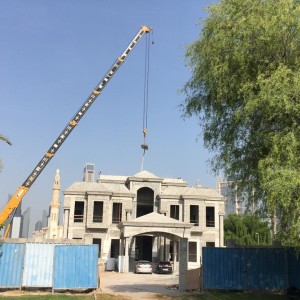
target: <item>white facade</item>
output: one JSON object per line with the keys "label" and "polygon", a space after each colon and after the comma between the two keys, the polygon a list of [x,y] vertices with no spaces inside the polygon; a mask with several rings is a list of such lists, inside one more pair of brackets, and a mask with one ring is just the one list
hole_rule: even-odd
{"label": "white facade", "polygon": [[216,190],[199,187],[191,187],[182,179],[161,178],[147,171],[143,171],[133,176],[114,176],[100,175],[97,182],[76,182],[64,191],[64,229],[63,238],[77,240],[87,244],[99,244],[99,259],[104,262],[111,258],[117,259],[121,256],[128,260],[128,270],[132,269],[133,262],[138,259],[147,259],[155,263],[160,260],[170,260],[174,262],[178,262],[178,244],[179,238],[188,238],[188,247],[189,267],[200,267],[202,247],[223,247],[223,229],[224,199]]}

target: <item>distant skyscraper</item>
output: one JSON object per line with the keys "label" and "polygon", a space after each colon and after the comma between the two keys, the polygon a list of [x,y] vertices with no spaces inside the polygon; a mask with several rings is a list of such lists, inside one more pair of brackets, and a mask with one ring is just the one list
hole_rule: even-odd
{"label": "distant skyscraper", "polygon": [[42,221],[42,228],[47,227],[48,225],[48,215],[49,217],[47,210],[43,210]]}
{"label": "distant skyscraper", "polygon": [[9,237],[10,238],[18,238],[20,237],[22,217],[20,216],[15,216],[13,219],[10,232]]}
{"label": "distant skyscraper", "polygon": [[[11,229],[9,234],[9,238],[19,238],[21,233],[22,220],[21,213],[22,201],[17,208],[15,212],[14,217],[11,224]],[[13,196],[9,195],[9,199]]]}
{"label": "distant skyscraper", "polygon": [[42,229],[42,223],[40,220],[36,222],[35,227],[35,231],[40,231],[38,230]]}
{"label": "distant skyscraper", "polygon": [[220,178],[218,178],[217,185],[217,189],[220,194],[225,197],[225,215],[234,214],[240,215],[244,213],[246,209],[247,201],[247,197],[246,193],[237,191],[236,186],[234,181],[224,181]]}
{"label": "distant skyscraper", "polygon": [[95,180],[95,164],[93,164],[87,163],[84,168],[84,170],[83,181],[88,182],[94,182]]}
{"label": "distant skyscraper", "polygon": [[[29,226],[30,220],[30,208],[29,208],[25,211],[23,215],[22,214],[22,202],[21,202],[14,212],[13,218],[11,222],[11,227],[8,236],[10,238],[18,238],[23,237],[23,234],[25,235],[24,237],[28,237],[28,228],[26,232],[26,228]],[[8,201],[11,199],[12,195],[8,195]],[[5,230],[6,231],[8,225],[6,225]]]}
{"label": "distant skyscraper", "polygon": [[31,211],[30,207],[25,210],[25,211],[22,215],[22,219],[21,234],[20,238],[28,238],[29,231],[30,217],[30,211]]}

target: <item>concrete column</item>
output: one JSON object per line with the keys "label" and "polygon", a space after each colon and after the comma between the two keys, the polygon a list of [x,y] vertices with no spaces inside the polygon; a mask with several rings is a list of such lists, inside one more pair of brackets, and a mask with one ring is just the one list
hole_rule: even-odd
{"label": "concrete column", "polygon": [[128,238],[124,238],[125,250],[124,265],[124,271],[127,272],[129,271],[129,254],[128,256],[129,250],[128,252],[129,248],[128,250],[129,247]]}
{"label": "concrete column", "polygon": [[124,238],[120,238],[119,251],[119,270],[117,270],[121,273],[123,273],[125,270],[125,258],[124,253],[125,247],[124,243],[125,245],[125,240]]}
{"label": "concrete column", "polygon": [[219,247],[224,247],[224,216],[225,215],[221,214],[219,216]]}
{"label": "concrete column", "polygon": [[173,240],[173,270],[174,272],[177,271],[177,242],[178,244],[177,240]]}
{"label": "concrete column", "polygon": [[129,237],[130,238],[125,238],[125,256],[124,260],[125,264],[124,269],[125,272],[129,272],[129,262],[130,258],[129,255],[129,249],[131,245],[131,240],[133,240]]}
{"label": "concrete column", "polygon": [[179,291],[182,291],[180,292],[186,291],[186,278],[188,263],[187,255],[188,245],[188,239],[186,238],[180,238],[179,245]]}
{"label": "concrete column", "polygon": [[69,220],[69,209],[65,209],[64,212],[64,218],[63,233],[63,238],[66,239],[68,238],[68,234]]}

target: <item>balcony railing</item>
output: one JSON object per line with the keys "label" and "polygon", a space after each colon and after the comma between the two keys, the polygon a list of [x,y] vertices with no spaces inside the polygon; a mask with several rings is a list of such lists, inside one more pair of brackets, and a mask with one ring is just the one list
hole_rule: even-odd
{"label": "balcony railing", "polygon": [[94,215],[93,218],[93,222],[96,223],[102,223],[103,221],[103,216],[101,215],[102,216],[98,215]]}
{"label": "balcony railing", "polygon": [[206,220],[206,227],[215,227],[215,221],[213,220]]}
{"label": "balcony railing", "polygon": [[190,219],[190,223],[194,223],[194,226],[199,226],[199,220],[197,219]]}
{"label": "balcony railing", "polygon": [[121,218],[119,217],[113,217],[112,219],[112,223],[115,224],[117,224],[121,222]]}
{"label": "balcony railing", "polygon": [[78,223],[82,223],[83,221],[84,215],[82,214],[78,215],[74,215],[74,222]]}

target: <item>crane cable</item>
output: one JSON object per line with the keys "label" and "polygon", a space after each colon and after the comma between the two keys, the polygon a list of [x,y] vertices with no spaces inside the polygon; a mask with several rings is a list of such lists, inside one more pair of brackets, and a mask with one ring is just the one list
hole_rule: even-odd
{"label": "crane cable", "polygon": [[[146,38],[145,55],[145,60],[144,81],[144,93],[143,114],[143,131],[144,143],[140,146],[143,150],[141,169],[142,172],[144,165],[144,159],[146,150],[148,150],[148,146],[146,143],[146,137],[148,130],[148,109],[149,89],[149,76],[150,56],[150,36],[149,34]],[[154,44],[153,40],[151,44]],[[153,35],[153,30],[152,33]]]}

